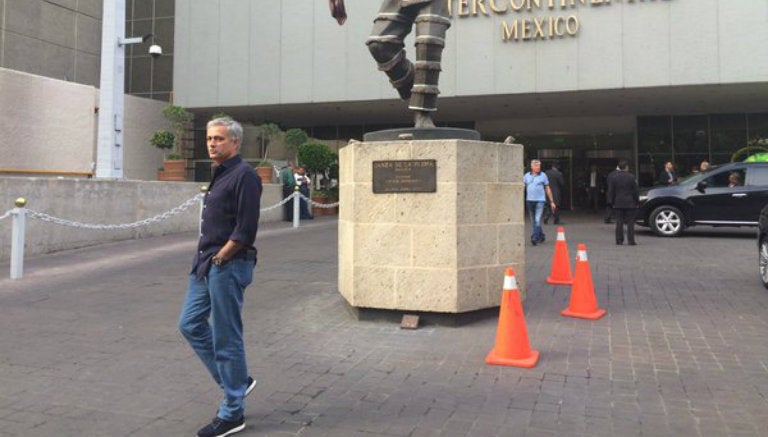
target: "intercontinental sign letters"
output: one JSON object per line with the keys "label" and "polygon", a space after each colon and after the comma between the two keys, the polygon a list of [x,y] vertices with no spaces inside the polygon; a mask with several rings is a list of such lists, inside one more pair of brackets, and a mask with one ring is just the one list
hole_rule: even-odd
{"label": "intercontinental sign letters", "polygon": [[[518,14],[511,20],[504,19],[501,23],[502,41],[530,41],[562,38],[568,36],[574,37],[578,34],[581,25],[577,15],[567,12],[580,7],[606,7],[614,3],[638,4],[667,2],[671,0],[447,0],[449,13],[453,17],[467,18],[483,16],[488,17]],[[547,12],[551,15],[537,16],[529,16],[538,12]],[[526,17],[518,17],[524,13],[530,14]]]}

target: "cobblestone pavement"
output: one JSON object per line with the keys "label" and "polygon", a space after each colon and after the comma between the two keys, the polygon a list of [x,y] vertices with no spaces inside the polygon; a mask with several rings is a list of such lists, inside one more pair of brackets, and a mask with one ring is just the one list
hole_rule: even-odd
{"label": "cobblestone pavement", "polygon": [[[568,305],[569,287],[545,285],[554,248],[555,228],[547,225],[548,242],[527,250],[526,316],[531,344],[542,353],[534,369],[486,366],[483,359],[493,345],[497,319],[491,317],[459,327],[425,326],[411,331],[389,322],[358,321],[348,312],[336,290],[336,221],[322,217],[295,231],[285,223],[266,224],[259,235],[260,261],[253,285],[247,291],[244,314],[250,370],[260,383],[248,400],[244,436],[359,437],[400,436],[418,437],[617,436],[768,436],[768,293],[758,281],[754,229],[694,229],[682,238],[662,240],[641,229],[636,247],[613,245],[612,228],[595,217],[563,215],[571,259],[579,242],[586,243],[598,301],[609,313],[598,321],[564,318],[558,312]],[[46,437],[87,436],[191,436],[213,417],[220,393],[178,332],[176,325],[196,236],[185,234],[144,240],[113,243],[27,259],[24,280],[0,279],[0,436]]]}

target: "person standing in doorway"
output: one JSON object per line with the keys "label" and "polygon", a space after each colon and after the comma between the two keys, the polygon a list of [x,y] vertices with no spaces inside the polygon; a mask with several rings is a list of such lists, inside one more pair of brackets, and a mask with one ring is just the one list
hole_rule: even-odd
{"label": "person standing in doorway", "polygon": [[658,179],[657,183],[660,185],[671,185],[676,183],[678,178],[674,168],[674,164],[670,161],[666,161],[664,168],[661,172]]}
{"label": "person standing in doorway", "polygon": [[592,211],[593,212],[597,212],[598,208],[600,189],[599,182],[600,184],[599,178],[600,176],[596,165],[592,165],[588,176],[587,185],[588,204]]}
{"label": "person standing in doorway", "polygon": [[199,242],[188,281],[188,288],[179,320],[179,329],[208,370],[216,384],[223,389],[224,397],[212,422],[197,432],[198,437],[220,437],[233,434],[244,429],[244,400],[257,383],[248,373],[244,345],[241,313],[245,288],[251,283],[257,255],[254,244],[259,223],[262,182],[252,167],[239,156],[243,133],[241,125],[229,117],[212,119],[207,125],[206,139],[209,156],[215,163],[214,175],[204,199]]}
{"label": "person standing in doorway", "polygon": [[533,227],[531,238],[531,242],[534,246],[545,241],[545,235],[542,229],[541,220],[544,207],[544,203],[548,200],[553,211],[557,208],[552,195],[547,175],[541,172],[541,162],[538,160],[531,160],[531,170],[524,175],[523,180],[526,190],[526,202],[529,214]]}
{"label": "person standing in doorway", "polygon": [[[604,223],[609,224],[613,222],[614,218],[614,211],[611,202],[606,189],[606,208],[605,212]],[[606,185],[610,184],[611,178],[617,174],[620,170],[617,164],[617,166],[614,170],[610,172],[606,178]]]}
{"label": "person standing in doorway", "polygon": [[[558,168],[558,163],[555,161],[545,173],[549,181],[552,194],[552,198],[556,205],[561,205],[562,201],[562,197],[564,190],[565,183],[563,175]],[[548,224],[549,217],[552,217],[555,225],[561,224],[560,217],[560,209],[559,207],[553,210],[550,205],[545,204],[544,216],[543,220],[544,224]]]}
{"label": "person standing in doorway", "polygon": [[608,181],[608,199],[614,210],[616,220],[615,235],[615,240],[617,245],[622,245],[624,241],[624,232],[623,228],[625,223],[627,228],[627,239],[629,245],[636,245],[634,230],[634,224],[637,210],[639,203],[639,189],[634,175],[628,171],[628,164],[626,160],[620,160],[618,166],[619,171],[612,176]]}

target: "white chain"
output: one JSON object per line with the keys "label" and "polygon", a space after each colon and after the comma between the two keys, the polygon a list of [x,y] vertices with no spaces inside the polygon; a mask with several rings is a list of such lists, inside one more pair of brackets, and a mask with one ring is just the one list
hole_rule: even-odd
{"label": "white chain", "polygon": [[314,201],[304,195],[300,193],[299,194],[302,199],[308,202],[312,205],[319,208],[333,208],[339,206],[339,201],[332,203],[329,204],[321,203]]}
{"label": "white chain", "polygon": [[260,209],[261,212],[264,212],[272,210],[284,205],[288,202],[292,200],[296,195],[296,193],[292,193],[291,195],[285,198],[280,202],[274,205]]}
{"label": "white chain", "polygon": [[[146,219],[131,223],[108,225],[88,223],[83,223],[64,219],[28,209],[29,216],[32,218],[59,225],[78,228],[104,230],[121,229],[130,229],[153,224],[170,218],[187,210],[202,198],[204,194],[199,194],[171,210]],[[298,196],[315,206],[319,208],[332,208],[339,205],[339,202],[331,204],[317,203],[298,192],[294,193],[274,205],[265,208],[261,208],[261,212],[271,211],[284,205]],[[0,216],[0,220],[6,218],[12,214],[10,209],[6,213]]]}
{"label": "white chain", "polygon": [[[199,194],[180,205],[168,211],[143,220],[125,224],[95,224],[85,223],[63,219],[29,209],[27,211],[31,218],[60,225],[81,228],[99,230],[118,230],[135,228],[148,225],[159,222],[181,213],[187,210],[193,205],[199,202],[204,194]],[[298,196],[314,206],[321,208],[332,208],[338,206],[339,202],[331,204],[324,204],[313,201],[299,192],[295,192],[274,205],[260,209],[261,213],[281,207]],[[11,215],[12,210],[8,210],[4,215],[0,216],[0,220],[4,219]]]}
{"label": "white chain", "polygon": [[1,216],[0,215],[0,220],[2,220],[10,216],[12,211],[13,210],[8,210],[8,211]]}
{"label": "white chain", "polygon": [[203,195],[199,194],[188,200],[182,204],[166,212],[143,220],[125,224],[91,224],[72,221],[51,216],[47,214],[38,212],[32,210],[28,210],[29,216],[36,219],[61,225],[88,229],[103,230],[111,230],[135,228],[159,222],[181,213],[185,211],[198,202]]}

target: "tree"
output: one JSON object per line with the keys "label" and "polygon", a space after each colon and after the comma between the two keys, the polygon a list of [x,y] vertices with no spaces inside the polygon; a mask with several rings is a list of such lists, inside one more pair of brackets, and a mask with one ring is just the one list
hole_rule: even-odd
{"label": "tree", "polygon": [[260,155],[263,160],[266,160],[268,157],[268,146],[271,140],[275,138],[282,131],[278,125],[270,122],[266,122],[256,127],[255,132],[256,136],[259,138],[260,144]]}
{"label": "tree", "polygon": [[150,144],[164,151],[164,152],[173,148],[175,143],[175,136],[173,133],[166,130],[157,130],[152,135],[149,140]]}
{"label": "tree", "polygon": [[174,139],[175,139],[172,151],[167,157],[167,159],[181,159],[184,157],[181,153],[181,145],[187,125],[187,124],[193,120],[194,115],[182,107],[174,105],[170,105],[163,108],[161,112],[166,119],[172,124]]}
{"label": "tree", "polygon": [[324,176],[321,182],[321,189],[327,189],[330,181],[330,170],[337,161],[337,156],[327,145],[318,143],[306,143],[298,147],[298,159],[299,165],[306,166],[315,187],[317,186],[317,177],[320,175]]}
{"label": "tree", "polygon": [[286,149],[290,158],[294,158],[298,149],[298,147],[306,143],[309,139],[307,133],[303,129],[297,128],[292,128],[288,130],[287,129],[285,137]]}

